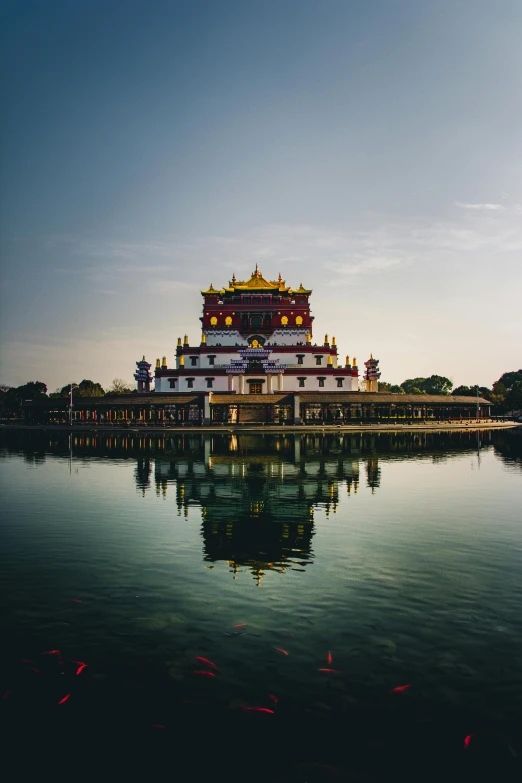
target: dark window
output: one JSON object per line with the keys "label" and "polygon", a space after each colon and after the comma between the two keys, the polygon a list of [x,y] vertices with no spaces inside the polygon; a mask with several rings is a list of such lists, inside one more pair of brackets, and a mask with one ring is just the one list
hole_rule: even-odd
{"label": "dark window", "polygon": [[304,355],[297,355],[297,362],[300,366],[301,365],[304,363]]}
{"label": "dark window", "polygon": [[316,365],[321,365],[322,363],[322,356],[317,356],[315,357],[316,361]]}
{"label": "dark window", "polygon": [[212,388],[213,386],[213,384],[214,378],[207,378],[205,379],[207,383],[207,388]]}
{"label": "dark window", "polygon": [[252,303],[255,304],[260,304],[260,297],[253,297]]}
{"label": "dark window", "polygon": [[187,387],[189,388],[193,388],[195,378],[188,378],[186,379],[187,383]]}
{"label": "dark window", "polygon": [[305,382],[306,378],[301,378],[303,377],[299,378],[298,377],[299,387],[303,387],[305,386]]}
{"label": "dark window", "polygon": [[319,378],[318,377],[319,387],[323,388],[325,384],[325,378]]}
{"label": "dark window", "polygon": [[168,378],[169,382],[170,388],[176,388],[177,379],[175,378]]}
{"label": "dark window", "polygon": [[256,316],[252,316],[250,320],[250,324],[251,328],[258,329],[262,328],[263,324],[263,320],[261,315],[254,315]]}
{"label": "dark window", "polygon": [[193,356],[190,357],[191,365],[192,366],[197,366],[197,357]]}
{"label": "dark window", "polygon": [[239,296],[234,296],[233,299],[234,303],[240,303],[240,301],[241,301]]}
{"label": "dark window", "polygon": [[337,378],[337,387],[343,387],[344,378]]}
{"label": "dark window", "polygon": [[246,297],[246,295],[243,299],[243,302],[246,304],[250,304],[250,297]]}
{"label": "dark window", "polygon": [[274,295],[273,300],[274,305],[275,303],[279,303],[280,302],[280,298],[279,296],[275,296]]}
{"label": "dark window", "polygon": [[208,358],[209,364],[210,366],[214,366],[215,362],[215,355],[209,355]]}

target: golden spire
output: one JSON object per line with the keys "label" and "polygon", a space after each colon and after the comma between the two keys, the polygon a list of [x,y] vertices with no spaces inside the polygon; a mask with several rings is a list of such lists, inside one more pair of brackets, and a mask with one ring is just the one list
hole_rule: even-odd
{"label": "golden spire", "polygon": [[357,367],[357,360],[355,356],[353,359],[353,366],[354,368]]}
{"label": "golden spire", "polygon": [[306,336],[306,340],[307,344],[310,344],[311,342],[311,335],[309,331]]}
{"label": "golden spire", "polygon": [[346,359],[346,367],[349,367],[350,365],[350,358],[347,354]]}
{"label": "golden spire", "polygon": [[336,346],[336,339],[334,335],[332,338],[332,346]]}
{"label": "golden spire", "polygon": [[165,368],[167,367],[167,363],[166,358],[164,355],[162,358],[162,367]]}
{"label": "golden spire", "polygon": [[330,366],[332,366],[333,363],[332,359],[332,355],[328,355],[327,365]]}
{"label": "golden spire", "polygon": [[370,360],[373,360],[373,355],[371,352],[370,356]]}
{"label": "golden spire", "polygon": [[142,360],[144,363],[146,361],[145,356],[146,355],[143,355]]}
{"label": "golden spire", "polygon": [[189,345],[188,335],[186,333],[184,336],[184,345]]}
{"label": "golden spire", "polygon": [[181,355],[179,361],[179,365],[180,367],[184,367],[185,362],[184,361],[184,357],[185,356]]}
{"label": "golden spire", "polygon": [[177,339],[177,343],[178,347],[181,347],[182,343],[181,337],[178,337]]}
{"label": "golden spire", "polygon": [[328,338],[328,334],[325,334],[324,343],[326,345],[327,345],[329,341]]}
{"label": "golden spire", "polygon": [[158,357],[156,360],[156,369],[159,369],[160,367],[160,360]]}
{"label": "golden spire", "polygon": [[201,338],[201,344],[206,344],[206,335],[203,331]]}

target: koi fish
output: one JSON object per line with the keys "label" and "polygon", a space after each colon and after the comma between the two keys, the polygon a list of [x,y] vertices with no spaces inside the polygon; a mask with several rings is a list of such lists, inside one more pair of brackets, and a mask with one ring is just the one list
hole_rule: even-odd
{"label": "koi fish", "polygon": [[331,665],[333,661],[333,659],[332,655],[330,651],[328,651],[327,656],[327,661],[328,665]]}
{"label": "koi fish", "polygon": [[405,685],[396,687],[391,690],[390,693],[395,693],[402,692],[411,687],[411,684],[407,684]]}
{"label": "koi fish", "polygon": [[88,665],[85,663],[81,663],[78,667],[76,673],[77,677]]}
{"label": "koi fish", "polygon": [[250,707],[242,706],[243,711],[249,711],[260,712],[268,714],[275,714],[273,710],[267,708],[261,707]]}
{"label": "koi fish", "polygon": [[42,652],[42,655],[61,655],[60,650],[56,649],[52,650]]}
{"label": "koi fish", "polygon": [[238,623],[233,626],[235,628],[243,627],[246,627],[246,624],[244,623]]}
{"label": "koi fish", "polygon": [[340,673],[340,670],[332,669],[334,668],[328,668],[324,667],[326,668],[319,668],[318,671],[323,672],[336,673]]}
{"label": "koi fish", "polygon": [[67,702],[71,695],[70,693],[69,693],[61,699],[58,703],[60,705],[66,702]]}
{"label": "koi fish", "polygon": [[207,664],[213,668],[216,669],[218,668],[215,663],[208,659],[200,656],[196,656],[196,660],[200,661]]}
{"label": "koi fish", "polygon": [[278,700],[273,694],[269,694],[268,697],[268,698],[272,700],[277,707],[278,704]]}
{"label": "koi fish", "polygon": [[215,677],[215,674],[212,672],[207,671],[203,670],[195,670],[194,673],[195,674],[204,676]]}
{"label": "koi fish", "polygon": [[466,749],[468,748],[472,738],[475,735],[471,734],[469,735],[467,735],[464,740],[464,748]]}
{"label": "koi fish", "polygon": [[274,649],[279,652],[287,656],[289,655],[288,651],[285,650],[281,648],[275,647]]}

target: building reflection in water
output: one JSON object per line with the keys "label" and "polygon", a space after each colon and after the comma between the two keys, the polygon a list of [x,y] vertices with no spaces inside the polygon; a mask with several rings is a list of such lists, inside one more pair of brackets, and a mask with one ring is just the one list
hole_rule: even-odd
{"label": "building reflection in water", "polygon": [[374,493],[380,485],[382,461],[388,459],[428,459],[439,461],[494,446],[495,453],[513,469],[520,469],[522,463],[520,439],[507,432],[481,432],[321,433],[312,431],[302,434],[251,434],[155,433],[148,435],[130,432],[104,433],[2,433],[2,452],[22,454],[34,464],[44,463],[47,454],[69,459],[111,458],[133,462],[136,489],[143,497],[154,485],[157,495],[166,497],[174,491],[179,515],[188,516],[190,507],[200,509],[204,559],[211,565],[222,560],[229,564],[234,577],[242,567],[250,568],[258,585],[268,570],[306,569],[313,561],[314,514],[320,509],[328,516],[336,513],[339,497],[359,490],[360,475],[367,477],[363,487]]}

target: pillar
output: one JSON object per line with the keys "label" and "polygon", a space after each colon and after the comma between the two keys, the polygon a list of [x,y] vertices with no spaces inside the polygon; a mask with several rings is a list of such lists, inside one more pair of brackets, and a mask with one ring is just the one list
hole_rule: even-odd
{"label": "pillar", "polygon": [[229,375],[228,378],[228,390],[229,392],[233,392],[234,390],[233,385],[234,377],[233,375]]}
{"label": "pillar", "polygon": [[295,394],[294,397],[294,424],[301,424],[300,411],[300,398],[299,394]]}
{"label": "pillar", "polygon": [[211,393],[204,395],[204,406],[203,425],[210,425],[211,421],[210,416],[210,401]]}
{"label": "pillar", "polygon": [[278,373],[278,388],[279,392],[282,392],[283,390],[283,373],[281,372],[282,373]]}
{"label": "pillar", "polygon": [[238,393],[240,394],[244,394],[244,375],[240,375],[238,376],[239,380],[239,388]]}
{"label": "pillar", "polygon": [[266,390],[267,393],[272,393],[272,375],[269,373],[267,373],[267,377]]}
{"label": "pillar", "polygon": [[262,393],[266,394],[269,392],[268,385],[270,376],[271,375],[267,374],[266,379],[266,383],[263,383],[262,386]]}

